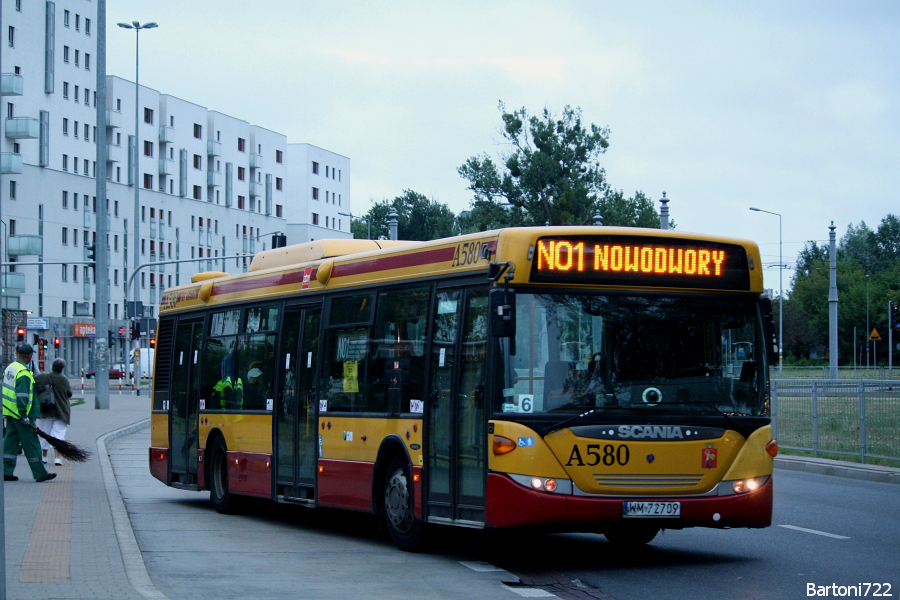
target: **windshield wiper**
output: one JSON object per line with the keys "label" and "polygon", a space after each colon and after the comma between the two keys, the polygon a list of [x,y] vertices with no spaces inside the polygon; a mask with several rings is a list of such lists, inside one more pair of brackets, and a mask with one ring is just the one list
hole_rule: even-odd
{"label": "windshield wiper", "polygon": [[661,402],[652,406],[667,405],[688,405],[693,404],[704,405],[712,409],[726,420],[740,433],[747,439],[751,433],[748,430],[731,416],[720,410],[713,402],[697,401],[675,401]]}
{"label": "windshield wiper", "polygon": [[539,432],[542,437],[560,429],[572,423],[580,420],[598,411],[607,410],[639,410],[641,407],[633,406],[620,406],[599,406],[580,414],[571,417],[557,423],[544,428]]}

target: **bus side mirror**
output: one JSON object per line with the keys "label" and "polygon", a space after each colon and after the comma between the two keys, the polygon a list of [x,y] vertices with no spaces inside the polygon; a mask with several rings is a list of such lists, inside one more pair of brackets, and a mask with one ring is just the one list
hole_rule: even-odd
{"label": "bus side mirror", "polygon": [[515,291],[507,288],[492,288],[490,291],[490,301],[491,327],[492,337],[501,338],[514,338],[516,331],[516,320]]}
{"label": "bus side mirror", "polygon": [[761,298],[760,304],[762,315],[764,340],[767,352],[767,356],[769,365],[776,365],[779,359],[778,342],[771,299],[767,298]]}

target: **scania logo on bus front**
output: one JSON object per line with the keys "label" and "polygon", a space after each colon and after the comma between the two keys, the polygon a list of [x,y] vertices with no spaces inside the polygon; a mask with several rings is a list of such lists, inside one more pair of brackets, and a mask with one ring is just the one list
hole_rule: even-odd
{"label": "scania logo on bus front", "polygon": [[656,439],[685,439],[680,426],[656,426],[624,425],[618,427],[618,437],[622,439],[643,439],[647,438]]}

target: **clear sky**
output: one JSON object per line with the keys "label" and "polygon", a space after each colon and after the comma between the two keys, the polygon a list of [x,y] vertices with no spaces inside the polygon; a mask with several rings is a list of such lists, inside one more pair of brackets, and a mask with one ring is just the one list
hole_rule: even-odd
{"label": "clear sky", "polygon": [[[469,207],[471,196],[456,169],[472,154],[501,155],[498,102],[536,112],[547,107],[558,114],[565,105],[582,107],[584,120],[611,128],[610,146],[602,162],[611,185],[630,194],[640,189],[656,200],[665,189],[678,230],[746,237],[759,243],[766,264],[766,286],[778,290],[779,218],[748,210],[752,206],[783,214],[784,262],[791,267],[805,240],[827,241],[830,220],[841,237],[850,223],[876,226],[887,213],[900,213],[900,4],[895,1],[798,2],[478,1],[433,2],[394,0],[390,2],[243,0],[107,0],[107,73],[134,80],[134,32],[115,27],[118,21],[157,21],[159,28],[141,33],[141,84],[287,135],[288,143],[310,142],[352,159],[351,197],[353,214],[364,214],[372,203],[412,189],[447,204],[456,213]],[[794,271],[784,271],[785,289]]]}

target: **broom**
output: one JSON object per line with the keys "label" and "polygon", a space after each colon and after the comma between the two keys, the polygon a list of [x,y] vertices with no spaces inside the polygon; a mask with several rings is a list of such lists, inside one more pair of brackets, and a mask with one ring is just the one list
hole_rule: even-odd
{"label": "broom", "polygon": [[48,442],[53,447],[57,454],[70,461],[82,463],[87,461],[92,455],[90,451],[82,448],[70,442],[56,438],[40,430],[39,428],[32,426],[36,434]]}

